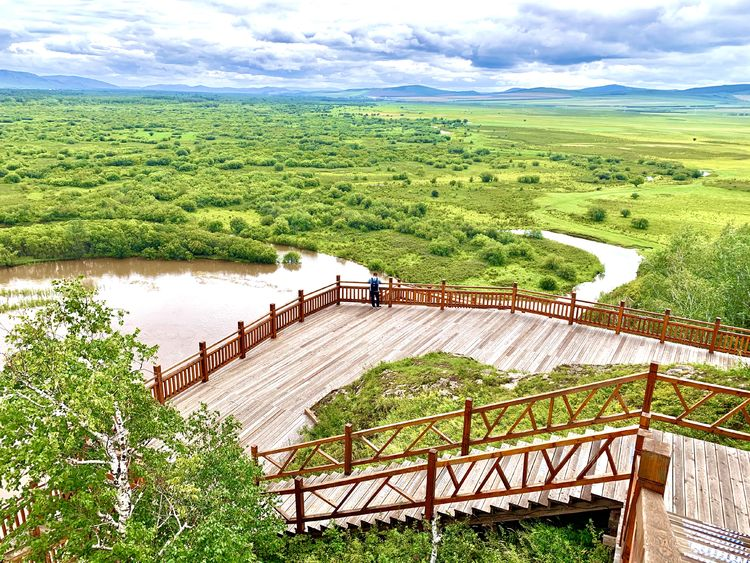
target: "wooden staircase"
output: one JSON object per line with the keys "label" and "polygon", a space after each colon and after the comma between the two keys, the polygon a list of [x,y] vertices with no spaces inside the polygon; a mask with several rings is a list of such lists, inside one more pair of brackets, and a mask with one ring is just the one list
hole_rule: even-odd
{"label": "wooden staircase", "polygon": [[[598,433],[590,428],[583,432],[517,442],[497,448],[473,449],[467,456],[445,455],[438,459],[434,485],[435,497],[446,501],[436,505],[436,513],[443,519],[466,519],[476,523],[516,521],[527,518],[608,510],[619,512],[625,502],[637,433],[608,427]],[[424,506],[398,508],[397,504],[424,499],[428,487],[429,470],[409,471],[426,465],[422,461],[401,460],[385,465],[373,465],[354,470],[348,478],[341,473],[321,473],[305,480],[304,509],[306,515],[342,512],[395,505],[392,510],[353,514],[307,522],[304,531],[318,533],[333,525],[348,528],[368,527],[377,524],[406,524],[424,519]],[[280,513],[295,515],[294,479],[271,482],[268,490],[281,495]],[[612,481],[557,487],[556,483],[572,482],[588,469],[590,475],[612,474]],[[486,498],[450,501],[457,491],[462,494],[487,494]],[[608,433],[624,433],[605,448]],[[390,478],[372,478],[378,474],[393,474]],[[290,525],[289,532],[302,531],[298,526]],[[343,483],[326,489],[320,488],[338,482]],[[522,492],[537,485],[538,490]]]}

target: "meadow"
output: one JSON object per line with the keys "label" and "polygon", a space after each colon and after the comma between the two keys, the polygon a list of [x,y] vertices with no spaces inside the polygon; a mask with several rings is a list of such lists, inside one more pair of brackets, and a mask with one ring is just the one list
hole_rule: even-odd
{"label": "meadow", "polygon": [[526,287],[564,292],[599,273],[602,265],[587,253],[532,236],[512,236],[507,229],[551,229],[648,251],[663,248],[684,227],[715,237],[727,223],[743,224],[750,220],[750,132],[747,115],[735,108],[668,109],[643,111],[597,105],[569,108],[540,105],[372,103],[189,95],[74,95],[13,92],[0,96],[0,264],[99,256],[181,259],[203,257],[260,262],[276,260],[269,243],[282,243],[338,255],[408,281],[504,285],[515,281]]}

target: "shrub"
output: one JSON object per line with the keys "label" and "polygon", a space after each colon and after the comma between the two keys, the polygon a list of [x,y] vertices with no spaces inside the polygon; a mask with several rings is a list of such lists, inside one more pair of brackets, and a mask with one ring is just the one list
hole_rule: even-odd
{"label": "shrub", "polygon": [[249,226],[248,222],[244,219],[240,217],[231,217],[229,224],[230,228],[233,233],[238,235],[248,228]]}
{"label": "shrub", "polygon": [[526,175],[518,177],[517,181],[520,183],[525,184],[538,184],[540,181],[540,176],[536,175]]}
{"label": "shrub", "polygon": [[481,180],[484,183],[488,183],[496,180],[496,176],[494,175],[490,172],[483,172],[479,175]]}
{"label": "shrub", "polygon": [[5,181],[8,183],[17,183],[21,182],[21,178],[17,173],[13,172],[8,174],[5,177]]}
{"label": "shrub", "polygon": [[535,229],[531,229],[524,232],[524,236],[527,238],[540,240],[543,239],[543,234],[541,230]]}
{"label": "shrub", "polygon": [[543,291],[555,291],[558,287],[557,281],[552,276],[546,276],[540,279],[539,286]]}
{"label": "shrub", "polygon": [[587,212],[587,217],[591,220],[595,222],[601,222],[605,220],[606,216],[606,212],[603,208],[599,207],[591,207]]}
{"label": "shrub", "polygon": [[629,209],[625,208],[624,208],[622,209],[621,209],[620,213],[623,218],[627,218],[631,215],[631,211]]}
{"label": "shrub", "polygon": [[431,197],[435,198],[439,197],[439,192],[436,190],[432,190],[431,195]]}
{"label": "shrub", "polygon": [[531,247],[527,244],[523,242],[519,242],[508,245],[508,254],[512,257],[528,258],[532,255],[533,251]]}
{"label": "shrub", "polygon": [[561,265],[557,270],[557,275],[561,278],[567,281],[576,281],[577,277],[577,271],[573,266],[569,265]]}
{"label": "shrub", "polygon": [[636,218],[631,221],[631,224],[634,229],[644,230],[648,229],[649,225],[649,221],[645,218]]}
{"label": "shrub", "polygon": [[430,243],[429,248],[430,253],[437,256],[450,256],[456,252],[457,241],[451,237],[440,237]]}
{"label": "shrub", "polygon": [[301,264],[301,255],[297,252],[291,251],[283,255],[282,261],[283,264]]}
{"label": "shrub", "polygon": [[492,244],[483,250],[481,254],[482,259],[494,266],[501,266],[505,264],[507,260],[507,256],[504,249],[497,244]]}
{"label": "shrub", "polygon": [[634,199],[638,199],[640,197],[638,192],[634,192],[631,194],[631,198]]}
{"label": "shrub", "polygon": [[206,226],[209,231],[209,232],[216,233],[223,231],[223,223],[219,220],[212,220],[208,222],[207,226]]}

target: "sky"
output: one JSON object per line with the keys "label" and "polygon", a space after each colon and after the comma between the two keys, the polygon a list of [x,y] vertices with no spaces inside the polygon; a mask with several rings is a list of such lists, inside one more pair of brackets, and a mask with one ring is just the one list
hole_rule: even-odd
{"label": "sky", "polygon": [[127,87],[171,83],[242,87],[347,88],[417,84],[454,89],[497,90],[539,86],[576,88],[616,83],[642,87],[671,88],[750,82],[750,0],[716,1],[690,0],[560,0],[547,2],[520,0],[378,0],[243,1],[239,0],[0,0],[0,68],[42,74],[75,74]]}

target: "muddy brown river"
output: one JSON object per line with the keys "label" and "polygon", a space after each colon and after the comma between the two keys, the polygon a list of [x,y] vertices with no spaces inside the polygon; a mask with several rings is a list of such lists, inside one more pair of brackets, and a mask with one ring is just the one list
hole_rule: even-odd
{"label": "muddy brown river", "polygon": [[[252,321],[266,313],[270,303],[281,305],[295,299],[300,288],[308,292],[334,282],[338,273],[345,280],[368,280],[368,269],[358,264],[327,255],[298,250],[302,256],[301,265],[257,265],[205,260],[182,262],[135,259],[98,259],[41,263],[0,270],[0,288],[49,288],[53,279],[83,276],[98,288],[100,296],[112,307],[127,311],[126,328],[130,330],[140,327],[143,342],[159,346],[158,361],[164,368],[197,351],[199,340],[217,341],[236,329],[237,320]],[[11,315],[0,314],[0,351],[5,348],[4,337],[12,323]],[[280,257],[290,249],[278,248]]]}

